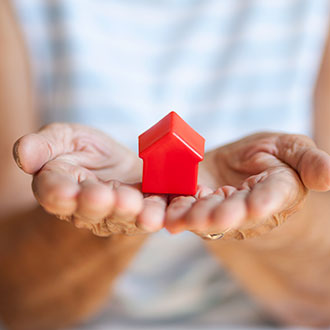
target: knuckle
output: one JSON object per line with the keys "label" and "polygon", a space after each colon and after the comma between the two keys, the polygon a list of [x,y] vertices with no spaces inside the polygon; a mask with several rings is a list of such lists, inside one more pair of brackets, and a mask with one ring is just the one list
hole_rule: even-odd
{"label": "knuckle", "polygon": [[71,223],[73,219],[73,216],[71,215],[53,214],[60,220],[66,221],[70,223]]}
{"label": "knuckle", "polygon": [[100,237],[107,237],[113,234],[104,224],[105,223],[100,223],[92,225],[91,224],[91,228],[90,228],[93,234]]}
{"label": "knuckle", "polygon": [[234,237],[237,240],[246,240],[247,238],[247,236],[245,232],[241,230],[237,230]]}
{"label": "knuckle", "polygon": [[78,217],[74,216],[71,221],[74,225],[76,227],[80,229],[91,229],[91,224],[87,221],[86,220],[81,218],[82,217]]}

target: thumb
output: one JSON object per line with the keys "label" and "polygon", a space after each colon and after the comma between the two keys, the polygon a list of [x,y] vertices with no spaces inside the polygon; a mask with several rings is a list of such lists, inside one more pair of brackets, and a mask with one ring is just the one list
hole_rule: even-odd
{"label": "thumb", "polygon": [[289,165],[299,173],[301,179],[306,187],[309,189],[317,191],[326,191],[330,190],[330,156],[324,151],[317,148],[312,140],[306,136],[285,134],[284,134],[279,136],[276,145],[276,156]]}
{"label": "thumb", "polygon": [[36,133],[29,134],[22,137],[14,143],[13,152],[14,158],[18,166],[25,172],[29,174],[33,174],[40,170],[47,162],[62,154],[74,151],[73,139],[74,133],[73,125],[62,123],[56,123],[45,126]]}

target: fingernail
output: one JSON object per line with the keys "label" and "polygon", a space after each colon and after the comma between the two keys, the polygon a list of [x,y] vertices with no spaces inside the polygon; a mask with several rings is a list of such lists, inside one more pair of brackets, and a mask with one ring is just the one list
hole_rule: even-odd
{"label": "fingernail", "polygon": [[18,151],[19,145],[19,141],[21,140],[19,140],[15,142],[13,149],[13,156],[17,165],[21,170],[22,168],[22,164],[20,160]]}

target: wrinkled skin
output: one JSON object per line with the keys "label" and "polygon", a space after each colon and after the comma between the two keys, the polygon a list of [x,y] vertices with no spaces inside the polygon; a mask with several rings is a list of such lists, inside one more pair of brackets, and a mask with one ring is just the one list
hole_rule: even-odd
{"label": "wrinkled skin", "polygon": [[[197,201],[184,197],[180,200],[181,208],[180,216],[167,217],[167,227],[174,231],[185,229],[196,231],[200,233],[228,231],[224,237],[241,239],[266,233],[279,225],[302,206],[309,188],[320,191],[325,191],[329,189],[330,179],[330,158],[325,152],[318,150],[312,140],[305,136],[273,133],[259,133],[207,153],[205,159],[200,168],[200,181],[204,182],[215,190],[214,193]],[[167,211],[171,214],[171,205]]]}
{"label": "wrinkled skin", "polygon": [[113,233],[123,233],[131,235],[158,231],[165,226],[172,233],[184,230],[190,230],[202,236],[209,233],[226,232],[225,237],[241,239],[265,233],[282,223],[291,214],[301,206],[309,189],[324,191],[328,190],[330,185],[330,157],[324,152],[316,148],[312,140],[304,136],[272,133],[262,133],[250,136],[207,153],[200,167],[199,186],[196,196],[142,195],[140,188],[142,165],[141,160],[132,152],[101,132],[83,125],[52,124],[45,127],[35,134],[30,134],[21,138],[15,145],[14,154],[17,164],[26,172],[33,175],[33,191],[40,205],[48,212],[56,215],[61,219],[71,221],[75,226],[91,229],[96,235],[107,236]]}

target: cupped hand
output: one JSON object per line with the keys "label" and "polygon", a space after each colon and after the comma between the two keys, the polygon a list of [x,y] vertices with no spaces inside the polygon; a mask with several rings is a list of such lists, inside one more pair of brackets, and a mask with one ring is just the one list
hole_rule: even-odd
{"label": "cupped hand", "polygon": [[312,140],[305,136],[297,135],[270,133],[259,133],[207,153],[200,167],[200,181],[211,187],[214,192],[202,198],[180,197],[173,200],[167,209],[165,226],[172,233],[179,232],[183,230],[191,230],[203,236],[212,233],[226,233],[223,237],[242,239],[261,235],[268,232],[282,223],[287,217],[295,212],[301,207],[309,189],[319,191],[326,191],[330,189],[330,156],[317,148]]}
{"label": "cupped hand", "polygon": [[27,135],[19,139],[14,146],[14,157],[19,167],[27,173],[33,175],[32,187],[36,198],[40,204],[46,211],[72,223],[78,227],[91,229],[96,235],[107,236],[113,233],[133,234],[157,231],[162,228],[167,204],[167,197],[159,195],[143,195],[140,190],[141,174],[141,162],[134,153],[100,131],[82,125],[74,124],[55,123],[46,126],[36,133]]}

